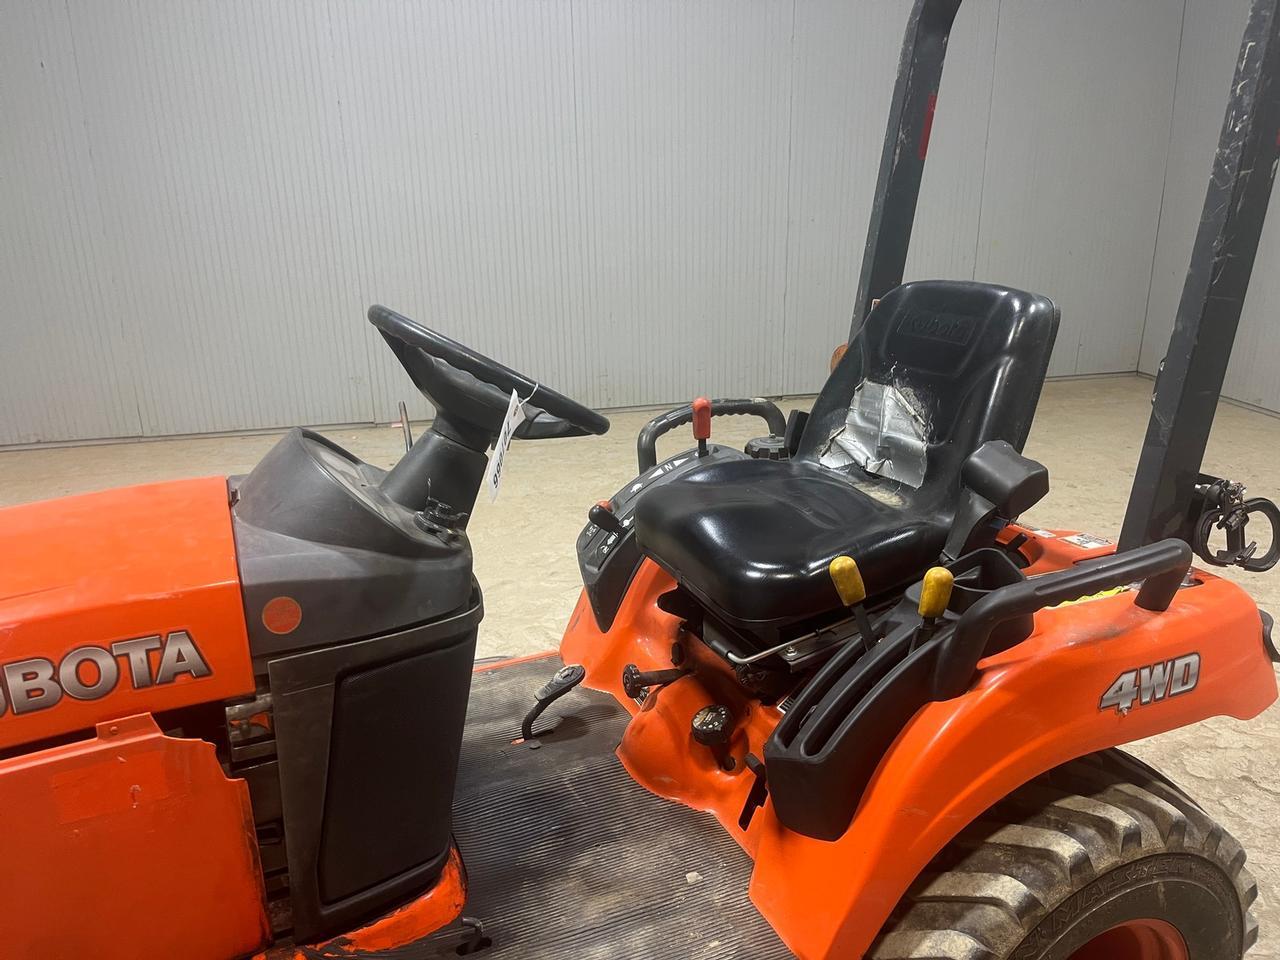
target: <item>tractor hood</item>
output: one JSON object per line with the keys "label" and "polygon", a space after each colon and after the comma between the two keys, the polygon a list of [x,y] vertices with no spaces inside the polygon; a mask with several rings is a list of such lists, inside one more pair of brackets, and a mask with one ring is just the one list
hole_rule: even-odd
{"label": "tractor hood", "polygon": [[161,711],[251,693],[254,689],[225,477],[214,477],[132,487],[0,509],[0,750],[89,729],[99,722],[135,714]]}

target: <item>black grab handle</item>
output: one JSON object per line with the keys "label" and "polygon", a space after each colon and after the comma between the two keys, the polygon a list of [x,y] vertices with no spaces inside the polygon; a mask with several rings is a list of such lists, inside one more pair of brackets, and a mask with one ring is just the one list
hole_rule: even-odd
{"label": "black grab handle", "polygon": [[[637,450],[639,473],[643,473],[657,465],[656,446],[659,437],[682,425],[692,422],[693,415],[692,404],[686,404],[663,413],[649,421],[637,436]],[[782,436],[786,428],[786,420],[780,409],[772,401],[757,399],[715,399],[711,401],[712,416],[737,415],[755,415],[765,420],[772,435]]]}
{"label": "black grab handle", "polygon": [[1183,581],[1192,560],[1192,550],[1184,541],[1171,538],[1129,551],[1082,562],[1071,568],[1002,587],[977,601],[962,614],[953,634],[944,640],[934,670],[935,699],[946,701],[967,691],[994,628],[1011,618],[1030,615],[1046,607],[1073,600],[1101,591],[1143,581],[1134,602],[1138,607],[1157,612],[1166,610]]}

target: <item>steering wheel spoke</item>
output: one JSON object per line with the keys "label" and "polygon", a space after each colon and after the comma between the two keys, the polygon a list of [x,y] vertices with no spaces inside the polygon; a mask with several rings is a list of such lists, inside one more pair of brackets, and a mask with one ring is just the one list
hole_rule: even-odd
{"label": "steering wheel spoke", "polygon": [[514,432],[516,439],[546,439],[585,436],[589,434],[585,429],[530,405],[525,405],[526,418]]}

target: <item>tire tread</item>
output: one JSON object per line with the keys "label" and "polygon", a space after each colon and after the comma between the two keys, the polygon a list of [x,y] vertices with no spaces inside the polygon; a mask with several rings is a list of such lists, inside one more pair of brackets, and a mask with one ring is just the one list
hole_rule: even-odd
{"label": "tire tread", "polygon": [[868,960],[1004,960],[1040,920],[1088,882],[1127,862],[1165,852],[1193,853],[1212,861],[1232,880],[1241,903],[1245,951],[1257,940],[1258,926],[1250,910],[1257,897],[1257,884],[1245,865],[1245,851],[1229,833],[1172,783],[1142,762],[1113,748],[1072,761],[1024,785],[966,828],[910,889],[867,954]]}

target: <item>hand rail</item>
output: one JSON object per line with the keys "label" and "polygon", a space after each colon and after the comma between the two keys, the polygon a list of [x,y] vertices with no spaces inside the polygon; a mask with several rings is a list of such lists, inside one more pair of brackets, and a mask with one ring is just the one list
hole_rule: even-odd
{"label": "hand rail", "polygon": [[[691,404],[685,404],[654,417],[639,433],[637,439],[637,452],[639,473],[644,473],[657,465],[656,444],[659,437],[682,425],[692,423],[693,413]],[[765,420],[772,435],[783,436],[786,426],[786,420],[780,409],[772,401],[756,398],[752,399],[715,399],[711,401],[712,416],[739,415],[755,415]]]}
{"label": "hand rail", "polygon": [[1015,617],[1033,614],[1044,608],[1105,590],[1143,581],[1133,603],[1144,609],[1160,613],[1169,607],[1190,566],[1193,551],[1186,543],[1177,539],[1167,539],[1134,550],[1081,562],[1073,567],[1003,587],[982,598],[962,614],[953,633],[942,641],[934,672],[933,684],[936,699],[943,700],[959,696],[969,688],[978,663],[982,658],[992,631],[1000,624]]}

